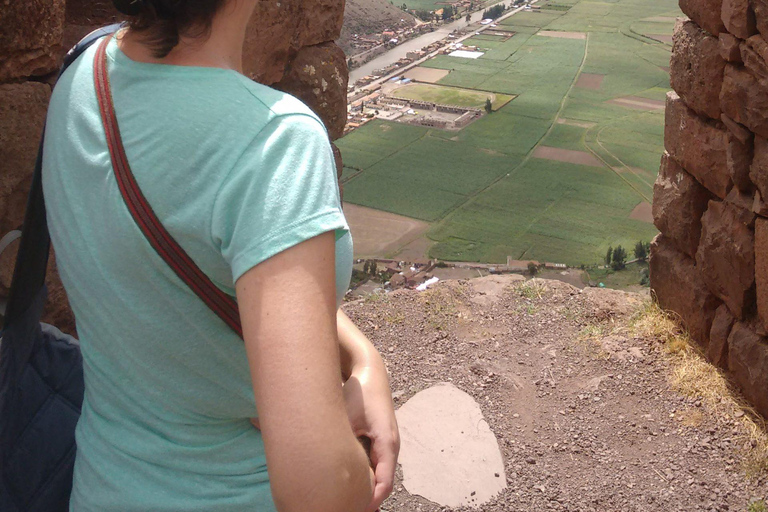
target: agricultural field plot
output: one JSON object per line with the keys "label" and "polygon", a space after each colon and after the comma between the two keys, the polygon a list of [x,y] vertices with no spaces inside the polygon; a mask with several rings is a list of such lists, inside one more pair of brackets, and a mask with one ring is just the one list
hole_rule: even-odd
{"label": "agricultural field plot", "polygon": [[[423,63],[421,67],[448,72],[436,84],[516,96],[514,100],[456,133],[380,122],[366,125],[338,141],[344,158],[345,201],[432,222],[427,236],[435,242],[428,255],[441,259],[500,263],[508,256],[577,265],[599,263],[609,245],[631,247],[639,240],[648,241],[657,233],[647,214],[663,148],[664,111],[659,106],[669,88],[670,46],[664,42],[680,12],[672,0],[553,0],[540,11],[522,12],[503,21],[504,28],[517,33],[505,42],[475,35],[464,43],[482,48],[486,53],[475,61],[442,55]],[[379,137],[384,125],[390,128],[386,139]]]}
{"label": "agricultural field plot", "polygon": [[498,109],[502,107],[512,100],[514,96],[489,92],[427,84],[420,84],[411,84],[395,89],[390,94],[395,97],[407,99],[419,100],[443,104],[463,107],[484,108],[487,99],[490,99],[494,108]]}

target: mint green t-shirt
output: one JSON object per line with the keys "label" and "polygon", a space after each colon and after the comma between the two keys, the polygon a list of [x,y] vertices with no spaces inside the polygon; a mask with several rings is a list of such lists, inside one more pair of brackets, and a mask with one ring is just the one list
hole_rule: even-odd
{"label": "mint green t-shirt", "polygon": [[[93,84],[94,45],[74,63],[57,84],[50,103],[45,140],[43,181],[49,226],[59,271],[75,315],[84,359],[86,393],[76,436],[78,448],[70,508],[74,511],[274,511],[261,436],[248,420],[257,415],[244,344],[175,274],[150,246],[130,215],[115,181]],[[108,48],[108,67],[118,121],[129,162],[141,189],[163,225],[218,287],[234,296],[234,281],[255,265],[288,248],[324,232],[336,231],[336,276],[339,301],[350,282],[352,244],[340,203],[333,156],[325,129],[316,116],[296,98],[256,83],[233,71],[211,68],[170,66],[135,62],[123,54],[112,40]]]}

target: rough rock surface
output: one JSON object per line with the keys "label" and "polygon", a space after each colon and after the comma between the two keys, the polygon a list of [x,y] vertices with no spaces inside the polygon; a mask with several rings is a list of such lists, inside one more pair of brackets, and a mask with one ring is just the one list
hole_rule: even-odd
{"label": "rough rock surface", "polygon": [[740,48],[740,40],[726,32],[722,32],[719,34],[720,54],[723,59],[729,62],[742,63]]}
{"label": "rough rock surface", "polygon": [[287,68],[282,80],[273,86],[299,98],[313,110],[324,122],[332,139],[336,139],[342,136],[346,122],[346,93],[348,77],[346,58],[342,50],[334,43],[325,43],[302,48]]}
{"label": "rough rock surface", "polygon": [[416,394],[397,410],[397,419],[401,437],[401,448],[399,460],[403,474],[403,485],[409,492],[445,506],[481,506],[495,496],[507,486],[504,464],[497,440],[490,428],[479,406],[471,396],[449,383],[440,383]]}
{"label": "rough rock surface", "polygon": [[750,5],[749,0],[723,0],[721,15],[726,30],[738,38],[745,39],[753,35],[757,32],[754,12]]}
{"label": "rough rock surface", "polygon": [[768,139],[757,136],[754,142],[754,155],[750,170],[749,176],[751,180],[757,187],[763,198],[768,197]]}
{"label": "rough rock surface", "polygon": [[696,112],[714,119],[719,119],[721,114],[719,97],[722,85],[725,62],[720,54],[720,44],[718,39],[700,29],[695,23],[688,21],[683,23],[678,23],[673,38],[674,43],[672,57],[670,63],[670,71],[671,85],[688,106]]}
{"label": "rough rock surface", "polygon": [[740,45],[741,55],[744,65],[758,80],[763,81],[768,80],[768,42],[760,35],[756,35],[751,37]]}
{"label": "rough rock surface", "polygon": [[758,218],[755,223],[755,259],[756,281],[756,294],[758,315],[764,330],[768,331],[768,219]]}
{"label": "rough rock surface", "polygon": [[697,396],[683,396],[669,386],[673,370],[665,349],[658,341],[635,336],[628,324],[636,308],[629,305],[628,300],[642,304],[643,296],[595,289],[578,290],[564,283],[536,279],[532,282],[495,283],[493,299],[480,306],[475,282],[443,282],[426,292],[401,291],[345,304],[344,308],[380,350],[389,370],[396,407],[421,391],[446,380],[474,398],[498,440],[504,463],[507,486],[496,498],[476,509],[445,507],[407,491],[399,469],[393,496],[383,503],[382,512],[533,512],[543,511],[576,512],[745,510],[750,498],[765,496],[766,483],[748,480],[740,469],[736,436],[739,420],[728,414],[719,420],[689,421],[707,416],[707,406]]}
{"label": "rough rock surface", "polygon": [[708,121],[696,115],[674,91],[667,94],[667,107],[665,122],[665,146],[671,157],[715,195],[721,198],[726,196],[732,184],[729,175],[720,171],[727,167],[727,131],[718,123]]}
{"label": "rough rock surface", "polygon": [[723,304],[716,310],[710,333],[710,339],[707,351],[707,358],[715,365],[723,369],[728,369],[728,338],[732,327],[735,321],[735,317],[729,311],[727,305]]}
{"label": "rough rock surface", "polygon": [[65,0],[35,0],[13,1],[6,0],[0,4],[0,78],[0,82],[45,75],[57,70],[64,20]]}
{"label": "rough rock surface", "polygon": [[727,156],[727,170],[735,186],[741,191],[748,192],[754,189],[754,185],[750,178],[750,167],[752,163],[754,148],[754,138],[750,131],[746,143],[742,142],[741,138],[729,131],[728,137]]}
{"label": "rough rock surface", "polygon": [[768,137],[768,81],[759,81],[749,72],[743,68],[728,63],[726,67],[720,99],[721,108],[725,114],[737,122],[747,127],[755,133],[764,137]]}
{"label": "rough rock surface", "polygon": [[678,314],[690,333],[692,338],[705,347],[708,343],[713,319],[720,302],[712,293],[706,285],[701,274],[697,270],[693,259],[676,250],[672,242],[663,235],[658,235],[651,244],[650,273],[651,288],[658,302],[663,309],[673,311]]}
{"label": "rough rock surface", "polygon": [[687,254],[691,258],[695,257],[701,234],[701,217],[707,208],[709,200],[713,198],[712,194],[700,184],[672,159],[666,152],[662,158],[661,166],[654,187],[653,216],[656,227],[675,245],[677,249]]}
{"label": "rough rock surface", "polygon": [[757,335],[743,323],[737,323],[733,328],[728,340],[729,348],[729,368],[744,394],[762,415],[768,415],[768,376],[768,340]]}
{"label": "rough rock surface", "polygon": [[752,6],[755,13],[756,19],[756,23],[758,31],[764,36],[768,37],[768,0],[752,0]]}
{"label": "rough rock surface", "polygon": [[727,304],[732,313],[741,320],[745,318],[754,302],[755,267],[754,234],[753,230],[754,214],[750,211],[738,207],[728,202],[711,201],[707,210],[702,218],[702,227],[701,240],[696,257],[696,262],[707,285],[714,294]]}
{"label": "rough rock surface", "polygon": [[723,0],[679,0],[679,8],[692,20],[702,28],[711,34],[717,36],[720,32],[725,30],[721,15]]}

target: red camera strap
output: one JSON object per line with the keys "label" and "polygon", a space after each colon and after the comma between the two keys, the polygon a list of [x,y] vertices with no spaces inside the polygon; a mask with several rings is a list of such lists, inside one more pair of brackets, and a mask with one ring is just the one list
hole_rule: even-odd
{"label": "red camera strap", "polygon": [[108,36],[99,44],[94,61],[94,81],[101,114],[113,167],[118,185],[124,200],[134,220],[154,249],[170,267],[209,308],[215,313],[235,332],[242,338],[242,332],[238,307],[234,298],[220,290],[200,269],[161,224],[140,189],[130,168],[121,139],[112,97],[107,69],[107,59],[106,48],[112,36]]}

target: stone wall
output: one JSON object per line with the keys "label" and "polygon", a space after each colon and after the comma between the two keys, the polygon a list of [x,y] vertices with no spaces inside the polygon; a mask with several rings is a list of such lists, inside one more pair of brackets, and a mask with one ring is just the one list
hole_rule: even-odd
{"label": "stone wall", "polygon": [[[25,204],[39,140],[56,71],[66,50],[92,29],[120,20],[110,0],[26,0],[22,2],[5,2],[0,10],[0,236],[22,224]],[[305,0],[301,2],[281,2],[270,0],[259,2],[248,31],[244,54],[245,73],[255,80],[288,92],[301,99],[323,119],[332,139],[342,136],[346,118],[346,93],[348,74],[344,53],[334,42],[341,33],[344,3],[337,0]],[[74,332],[74,322],[51,258],[49,273],[50,298],[45,319],[69,332]],[[0,259],[0,298],[8,295],[16,250],[8,250]],[[341,176],[341,161],[337,158],[338,172]]]}
{"label": "stone wall", "polygon": [[651,287],[661,307],[676,312],[709,359],[731,375],[733,380],[764,417],[768,415],[768,209],[768,0],[680,0],[680,7],[689,19],[677,21],[671,65],[671,84],[675,92],[668,93],[665,128],[665,152],[654,191],[653,219],[661,233],[651,245]]}

